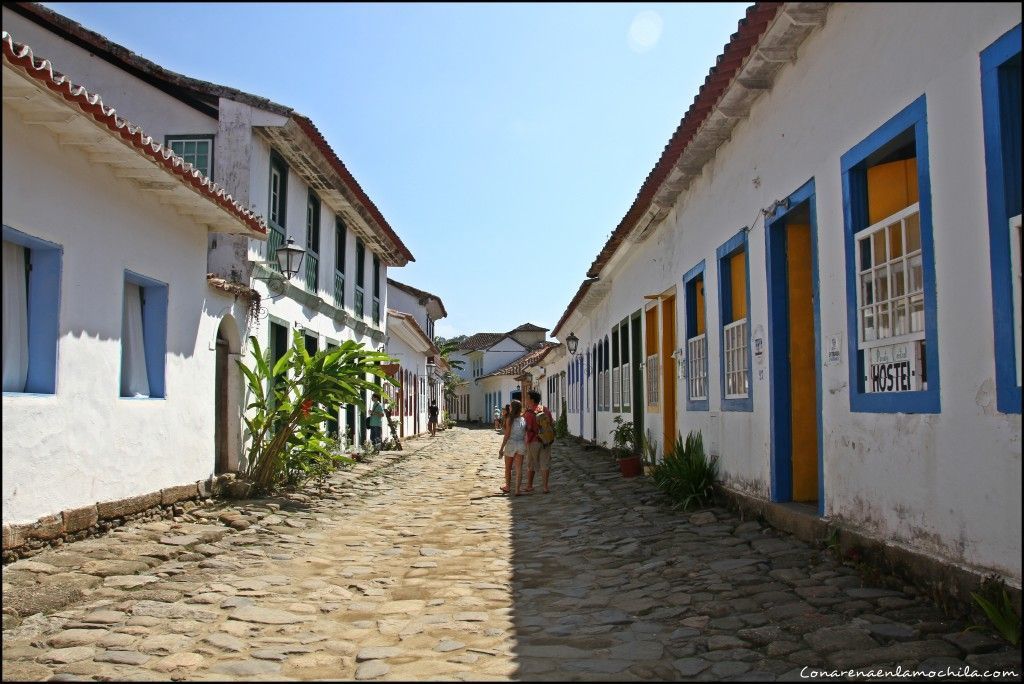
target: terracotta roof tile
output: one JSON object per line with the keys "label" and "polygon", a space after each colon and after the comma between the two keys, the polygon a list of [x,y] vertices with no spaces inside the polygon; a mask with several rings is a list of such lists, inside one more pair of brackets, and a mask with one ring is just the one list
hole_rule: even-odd
{"label": "terracotta roof tile", "polygon": [[168,148],[156,142],[139,127],[117,116],[115,110],[106,106],[97,94],[90,94],[85,87],[73,84],[67,77],[55,71],[48,60],[35,58],[30,47],[15,42],[10,34],[3,30],[2,37],[3,61],[62,97],[67,102],[93,119],[112,133],[175,176],[183,183],[230,214],[256,235],[266,237],[268,227],[261,217],[237,203],[226,191]]}

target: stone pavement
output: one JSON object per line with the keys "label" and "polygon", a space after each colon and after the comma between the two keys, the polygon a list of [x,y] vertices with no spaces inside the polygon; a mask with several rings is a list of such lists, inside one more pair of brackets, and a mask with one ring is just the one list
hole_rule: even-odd
{"label": "stone pavement", "polygon": [[1020,669],[1020,654],[980,631],[963,632],[914,590],[864,586],[853,570],[799,541],[717,508],[690,515],[671,512],[646,478],[622,480],[609,456],[568,443],[556,444],[551,495],[500,496],[499,437],[491,430],[455,428],[334,475],[325,492],[197,509],[175,520],[130,525],[102,538],[77,542],[4,567],[3,680],[133,680],[318,679],[481,680],[796,679],[801,668],[960,667]]}

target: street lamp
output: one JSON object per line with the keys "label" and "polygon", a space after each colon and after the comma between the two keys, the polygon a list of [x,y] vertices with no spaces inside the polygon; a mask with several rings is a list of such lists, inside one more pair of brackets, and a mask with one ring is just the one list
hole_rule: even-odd
{"label": "street lamp", "polygon": [[306,250],[294,244],[294,239],[289,237],[284,245],[280,247],[276,250],[276,255],[279,267],[286,279],[290,280],[291,277],[298,273]]}
{"label": "street lamp", "polygon": [[[306,250],[294,244],[294,238],[288,238],[286,243],[277,248],[275,252],[279,273],[271,271],[268,276],[252,275],[252,279],[266,281],[273,292],[283,293],[282,274],[285,280],[289,280],[299,272]],[[267,267],[271,262],[258,262]]]}
{"label": "street lamp", "polygon": [[575,356],[577,352],[579,341],[578,337],[572,331],[566,340],[566,345],[568,350],[572,356]]}

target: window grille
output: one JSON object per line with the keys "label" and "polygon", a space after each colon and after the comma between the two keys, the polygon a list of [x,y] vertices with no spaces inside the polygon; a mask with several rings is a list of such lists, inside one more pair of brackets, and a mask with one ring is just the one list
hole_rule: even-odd
{"label": "window grille", "polygon": [[725,371],[726,389],[726,398],[746,398],[749,394],[749,383],[747,318],[729,324],[724,327],[724,349],[726,365]]}
{"label": "window grille", "polygon": [[645,369],[646,376],[647,402],[648,405],[655,406],[659,404],[660,390],[659,380],[660,376],[659,369],[659,359],[656,353],[647,357]]}
{"label": "window grille", "polygon": [[707,367],[706,363],[707,353],[707,338],[705,333],[687,340],[687,377],[689,396],[689,400],[707,400]]}

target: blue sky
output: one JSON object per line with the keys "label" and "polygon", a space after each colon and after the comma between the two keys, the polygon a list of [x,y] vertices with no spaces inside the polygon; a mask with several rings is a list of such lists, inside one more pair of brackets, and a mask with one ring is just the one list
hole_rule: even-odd
{"label": "blue sky", "polygon": [[527,321],[550,328],[557,322],[601,247],[624,214],[745,10],[746,4],[231,4],[53,3],[46,5],[171,70],[267,97],[311,117],[417,259],[389,276],[440,295],[450,316],[437,324],[438,335],[508,330]]}

